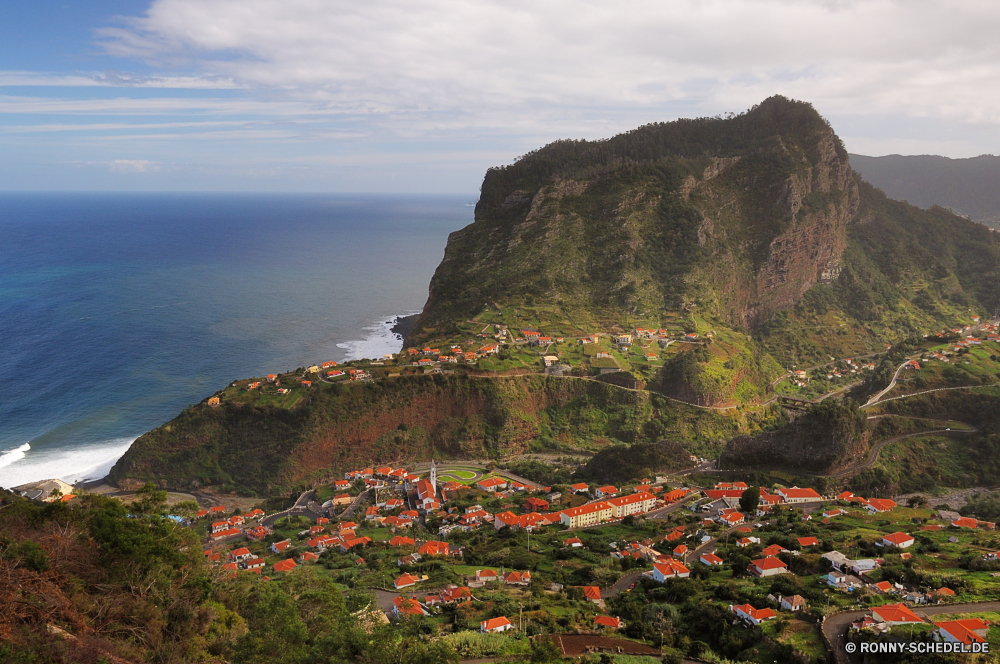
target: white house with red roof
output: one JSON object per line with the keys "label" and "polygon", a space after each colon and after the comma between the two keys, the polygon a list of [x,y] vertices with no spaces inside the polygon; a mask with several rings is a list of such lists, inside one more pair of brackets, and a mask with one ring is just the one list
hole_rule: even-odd
{"label": "white house with red roof", "polygon": [[823,499],[814,489],[808,488],[803,488],[793,487],[786,489],[778,489],[777,493],[785,503],[791,504],[818,501]]}
{"label": "white house with red roof", "polygon": [[604,499],[613,497],[619,493],[618,488],[610,485],[599,487],[595,490],[595,496],[599,499]]}
{"label": "white house with red roof", "polygon": [[895,533],[884,535],[879,543],[883,546],[894,546],[900,548],[906,548],[914,544],[915,538],[912,536],[902,532],[895,532]]}
{"label": "white house with red roof", "polygon": [[730,610],[734,612],[741,619],[755,626],[766,620],[773,619],[778,615],[770,608],[757,609],[747,603],[743,605],[730,605]]}
{"label": "white house with red roof", "polygon": [[989,623],[979,618],[965,619],[936,623],[933,638],[937,641],[949,643],[961,643],[967,645],[971,645],[975,643],[985,643],[989,630]]}
{"label": "white house with red roof", "polygon": [[879,607],[872,608],[872,615],[878,621],[893,626],[897,625],[916,624],[923,622],[921,618],[905,605],[901,603],[884,605]]}
{"label": "white house with red roof", "polygon": [[505,617],[496,617],[481,622],[481,632],[486,633],[498,633],[514,629],[514,625]]}
{"label": "white house with red roof", "polygon": [[760,559],[754,560],[748,565],[748,570],[757,577],[764,577],[787,573],[788,569],[787,564],[775,557],[769,557]]}
{"label": "white house with red roof", "polygon": [[624,627],[624,623],[619,617],[605,616],[595,616],[594,623],[594,628],[605,628],[618,630]]}
{"label": "white house with red roof", "polygon": [[499,490],[505,489],[507,486],[506,480],[498,477],[493,477],[481,480],[477,483],[477,487],[482,490],[487,492],[494,493]]}
{"label": "white house with red roof", "polygon": [[704,564],[709,566],[716,565],[721,565],[725,561],[713,553],[705,553],[700,556],[699,561]]}
{"label": "white house with red roof", "polygon": [[688,578],[690,575],[690,570],[684,565],[678,561],[670,559],[665,559],[664,562],[653,564],[653,579],[660,583],[664,583],[667,579],[680,578]]}

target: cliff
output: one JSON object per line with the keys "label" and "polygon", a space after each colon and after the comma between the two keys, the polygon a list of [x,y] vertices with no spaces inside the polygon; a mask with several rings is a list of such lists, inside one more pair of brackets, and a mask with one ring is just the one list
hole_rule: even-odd
{"label": "cliff", "polygon": [[341,478],[337,471],[378,463],[399,463],[436,458],[507,458],[534,449],[597,449],[614,442],[652,441],[667,435],[699,451],[717,448],[725,439],[755,425],[741,414],[709,414],[641,392],[631,391],[597,381],[525,376],[492,379],[461,376],[428,375],[395,378],[363,385],[316,385],[305,399],[288,408],[273,406],[240,384],[219,393],[223,404],[212,409],[206,402],[185,410],[176,419],[140,437],[110,471],[109,480],[126,488],[152,481],[164,488],[191,490],[207,486],[266,496],[308,483]]}

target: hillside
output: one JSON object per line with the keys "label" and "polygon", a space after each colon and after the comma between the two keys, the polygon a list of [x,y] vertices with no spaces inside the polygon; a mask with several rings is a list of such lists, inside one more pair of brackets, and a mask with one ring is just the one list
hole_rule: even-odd
{"label": "hillside", "polygon": [[948,208],[994,228],[1000,228],[1000,156],[982,155],[974,158],[958,159],[929,155],[914,155],[910,156],[892,155],[873,157],[851,154],[852,168],[869,182],[881,189],[890,197],[924,208],[929,208],[935,205]]}
{"label": "hillside", "polygon": [[[598,451],[604,444],[671,441],[694,453],[720,450],[728,438],[779,427],[788,417],[774,399],[774,386],[793,369],[810,369],[824,392],[865,382],[861,369],[821,370],[839,358],[875,357],[906,338],[950,328],[1000,310],[1000,238],[985,227],[937,207],[927,210],[890,199],[856,174],[834,130],[809,104],[774,96],[739,116],[651,124],[603,141],[559,141],[486,173],[473,224],[450,235],[444,258],[431,280],[427,303],[394,361],[351,363],[359,381],[341,371],[279,376],[282,387],[239,381],[222,392],[218,409],[202,404],[139,439],[111,472],[112,481],[129,486],[149,480],[180,489],[210,485],[259,494],[319,481],[357,463],[405,461],[438,456],[508,458],[533,449]],[[818,467],[848,448],[827,440],[827,448],[791,460],[801,468]]]}
{"label": "hillside", "polygon": [[777,417],[776,409],[754,414],[704,412],[645,393],[621,389],[603,382],[529,376],[494,379],[463,376],[421,375],[364,384],[319,384],[307,389],[297,388],[290,406],[277,403],[261,392],[247,390],[245,380],[218,393],[222,405],[212,408],[205,402],[185,410],[174,420],[140,437],[112,469],[108,478],[120,486],[133,488],[151,480],[166,488],[189,490],[207,487],[263,496],[286,492],[290,488],[342,477],[336,470],[374,463],[401,463],[445,457],[472,458],[504,458],[535,450],[597,450],[613,442],[635,443],[669,436],[695,450],[716,450],[730,436],[756,428],[760,422]]}

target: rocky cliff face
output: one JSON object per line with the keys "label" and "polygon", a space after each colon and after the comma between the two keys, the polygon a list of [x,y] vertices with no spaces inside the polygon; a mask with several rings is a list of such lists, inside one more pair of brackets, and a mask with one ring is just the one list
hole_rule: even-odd
{"label": "rocky cliff face", "polygon": [[429,298],[411,339],[414,343],[449,331],[449,321],[477,314],[492,305],[520,301],[547,302],[592,319],[697,309],[750,329],[797,302],[809,287],[836,279],[846,241],[846,230],[857,212],[859,196],[846,153],[830,127],[807,104],[775,98],[734,119],[686,121],[648,126],[604,142],[560,142],[533,153],[511,166],[487,173],[474,224],[451,235],[443,260],[431,281]]}

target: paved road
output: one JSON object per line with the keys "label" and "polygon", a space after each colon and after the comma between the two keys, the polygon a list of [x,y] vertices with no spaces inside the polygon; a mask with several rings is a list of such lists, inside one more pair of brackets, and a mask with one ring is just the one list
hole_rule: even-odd
{"label": "paved road", "polygon": [[640,570],[630,573],[624,576],[611,586],[601,591],[601,598],[604,599],[614,597],[623,592],[633,583],[638,582],[642,575],[644,570]]}
{"label": "paved road", "polygon": [[339,515],[338,519],[343,520],[352,516],[365,498],[369,495],[370,490],[366,490],[358,495],[346,509]]}
{"label": "paved road", "polygon": [[896,370],[888,386],[884,389],[871,397],[864,406],[865,407],[873,405],[879,402],[883,396],[894,388],[897,383],[902,372],[911,360],[910,358],[906,358],[902,364]]}
{"label": "paved road", "polygon": [[291,508],[275,514],[268,516],[261,520],[260,524],[271,527],[280,518],[291,515],[302,516],[314,522],[323,515],[311,511],[308,507],[309,502],[315,499],[314,491],[310,490],[302,493]]}
{"label": "paved road", "polygon": [[886,446],[892,443],[909,438],[932,435],[940,435],[952,437],[960,437],[964,435],[978,433],[979,429],[975,428],[972,430],[957,430],[944,429],[918,432],[897,436],[877,442],[869,454],[868,458],[864,463],[832,474],[820,475],[810,475],[816,477],[837,478],[849,476],[861,471],[872,466],[877,460],[882,449]]}
{"label": "paved road", "polygon": [[867,403],[860,408],[865,408],[870,406],[897,400],[921,395],[935,392],[957,390],[964,390],[1000,386],[1000,383],[992,383],[994,384],[962,386],[943,388],[938,388],[892,397],[876,403]]}
{"label": "paved road", "polygon": [[[829,647],[833,647],[835,659],[838,664],[849,664],[860,661],[860,657],[856,658],[850,657],[843,648],[846,641],[845,637],[848,626],[855,621],[870,613],[870,609],[863,611],[853,611],[836,614],[830,617],[823,623],[822,631]],[[927,617],[932,615],[972,613],[1000,610],[1000,602],[978,603],[913,607],[914,611],[927,622],[931,622]]]}

